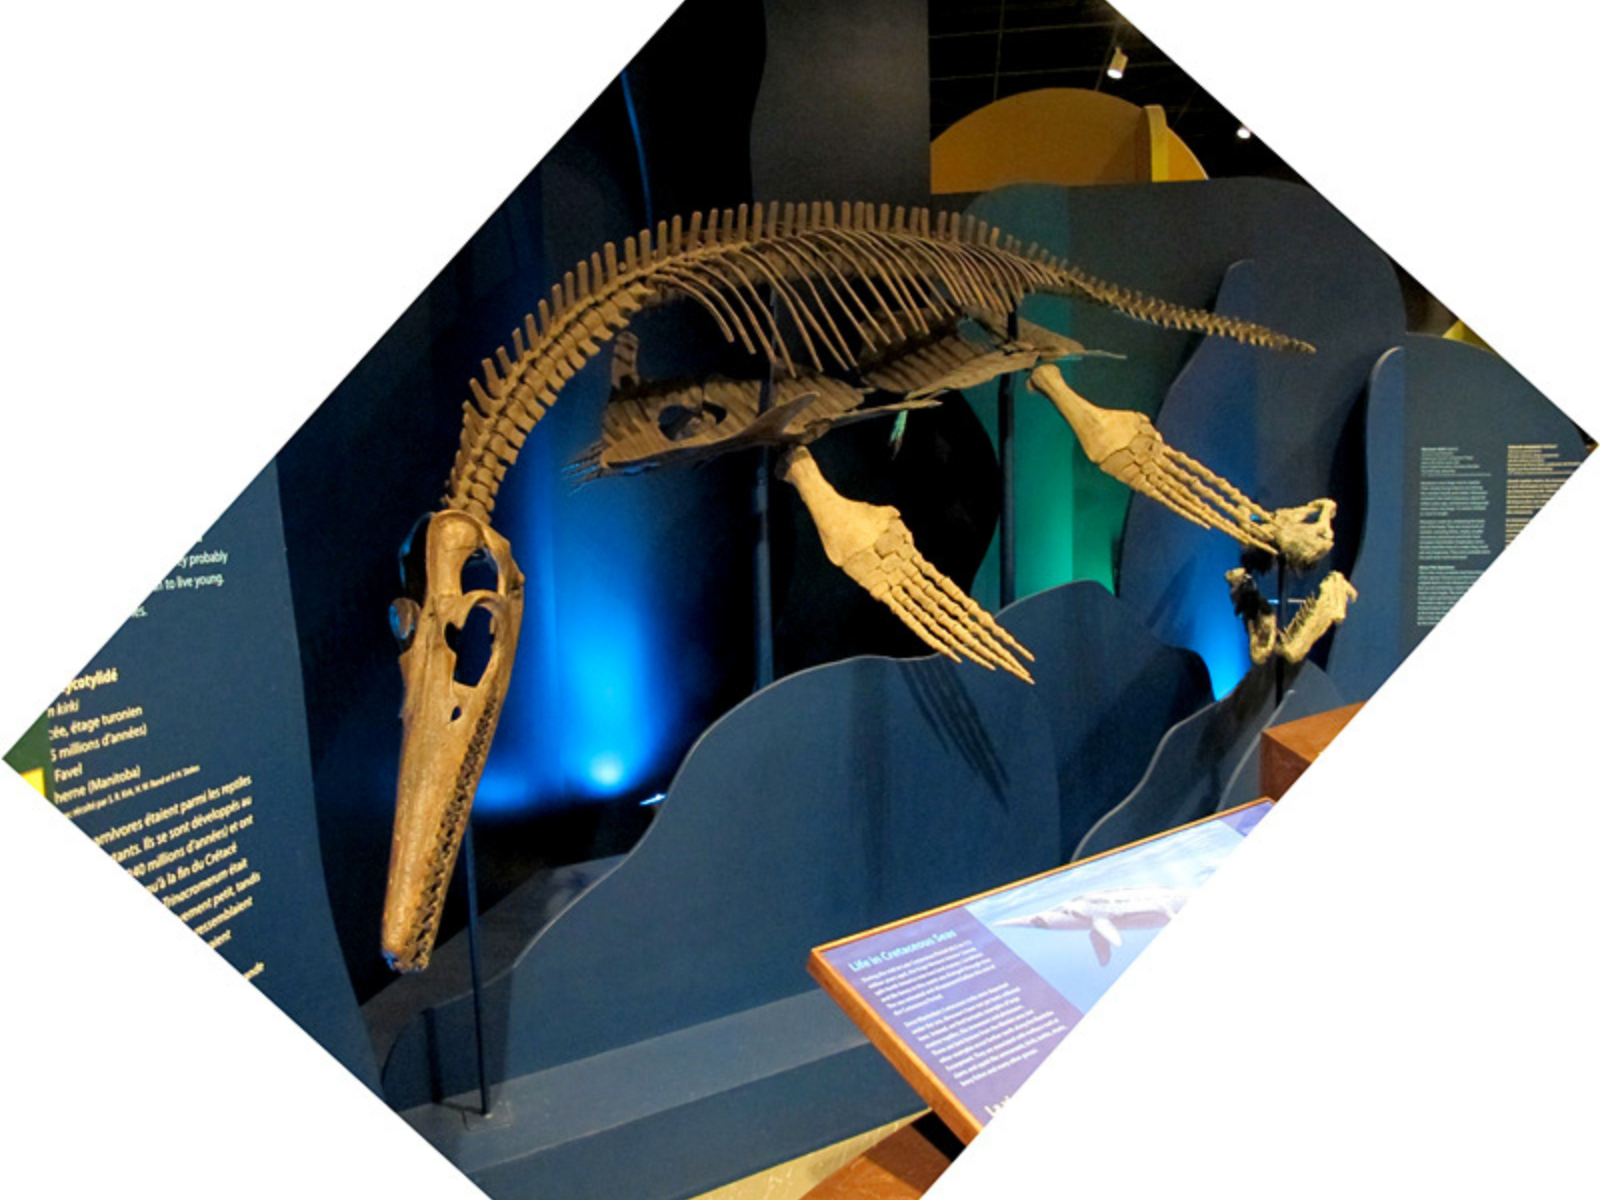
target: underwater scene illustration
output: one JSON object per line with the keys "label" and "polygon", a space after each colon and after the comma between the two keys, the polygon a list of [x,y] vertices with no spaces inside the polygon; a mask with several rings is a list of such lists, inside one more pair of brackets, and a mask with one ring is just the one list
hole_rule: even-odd
{"label": "underwater scene illustration", "polygon": [[969,903],[965,909],[1079,1010],[1087,1010],[1158,934],[1272,806],[1263,801]]}

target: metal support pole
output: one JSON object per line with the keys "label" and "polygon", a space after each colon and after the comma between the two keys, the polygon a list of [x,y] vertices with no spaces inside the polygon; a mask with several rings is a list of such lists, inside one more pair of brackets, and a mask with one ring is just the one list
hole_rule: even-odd
{"label": "metal support pole", "polygon": [[[1290,621],[1286,609],[1286,571],[1283,557],[1279,555],[1277,563],[1277,594],[1275,618],[1280,637]],[[1275,652],[1273,656],[1275,667],[1275,705],[1282,705],[1285,693],[1285,660],[1283,655]]]}
{"label": "metal support pole", "polygon": [[[756,691],[774,682],[775,671],[770,533],[770,483],[772,452],[764,447],[760,452],[753,487],[752,505],[755,523],[754,573],[756,649]],[[763,400],[770,389],[763,387]]]}
{"label": "metal support pole", "polygon": [[[770,529],[770,483],[774,457],[771,449],[763,448],[759,454],[752,495],[752,508],[755,526],[754,572],[756,680],[755,687],[758,691],[774,681],[775,665]],[[775,387],[777,364],[770,360],[758,399],[758,413],[765,413],[771,408]],[[776,319],[777,297],[769,297],[768,306]]]}
{"label": "metal support pole", "polygon": [[463,840],[464,878],[466,893],[468,942],[476,1042],[476,1062],[479,1085],[481,1114],[486,1117],[490,1114],[491,1103],[487,1076],[482,995],[482,985],[478,906],[472,824],[469,817]]}
{"label": "metal support pole", "polygon": [[[1015,372],[1008,372],[999,380],[997,410],[998,457],[1002,478],[1002,490],[999,522],[999,603],[1002,608],[1016,600],[1016,540],[1014,442],[1015,416]],[[1014,342],[1018,335],[1018,313],[1014,308],[1008,319],[1008,338]]]}

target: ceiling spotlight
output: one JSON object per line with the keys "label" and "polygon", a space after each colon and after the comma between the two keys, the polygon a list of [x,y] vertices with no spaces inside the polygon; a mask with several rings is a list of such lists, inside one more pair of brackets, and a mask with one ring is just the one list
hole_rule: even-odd
{"label": "ceiling spotlight", "polygon": [[1105,74],[1112,79],[1122,79],[1129,59],[1121,47],[1114,47],[1110,61]]}
{"label": "ceiling spotlight", "polygon": [[1241,140],[1248,140],[1253,136],[1250,130],[1241,124],[1236,131],[1237,138]]}

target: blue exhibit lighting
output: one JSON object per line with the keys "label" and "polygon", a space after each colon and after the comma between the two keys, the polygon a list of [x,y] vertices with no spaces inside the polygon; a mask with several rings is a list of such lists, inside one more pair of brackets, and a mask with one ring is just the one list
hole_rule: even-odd
{"label": "blue exhibit lighting", "polygon": [[1241,625],[1230,611],[1220,610],[1209,619],[1190,628],[1187,643],[1204,661],[1211,679],[1214,697],[1220,699],[1228,695],[1252,668],[1247,643],[1241,636]]}
{"label": "blue exhibit lighting", "polygon": [[[637,793],[659,771],[678,722],[679,701],[668,683],[661,652],[660,606],[649,585],[650,574],[633,530],[640,522],[630,490],[620,489],[594,495],[587,508],[562,527],[541,520],[523,534],[523,551],[529,583],[522,634],[508,702],[479,790],[479,805],[505,816],[581,801],[619,799]],[[605,556],[593,553],[595,544],[607,547]]]}
{"label": "blue exhibit lighting", "polygon": [[587,768],[587,778],[598,787],[605,789],[613,789],[625,776],[626,770],[621,758],[613,752],[602,752],[590,761]]}
{"label": "blue exhibit lighting", "polygon": [[480,779],[474,803],[474,812],[482,815],[493,816],[509,815],[528,806],[528,783],[521,771],[508,765],[506,756],[491,755]]}
{"label": "blue exhibit lighting", "polygon": [[569,786],[594,798],[613,798],[637,786],[657,765],[663,728],[660,711],[672,707],[658,681],[646,598],[639,593],[610,590],[596,579],[594,587],[580,587],[562,622],[562,651],[557,668],[563,731],[560,755]]}
{"label": "blue exhibit lighting", "polygon": [[507,816],[554,802],[615,799],[634,792],[661,766],[675,698],[664,685],[650,608],[644,595],[611,587],[580,565],[568,571],[561,594],[543,597],[547,623],[528,622],[512,685],[515,701],[509,705],[478,788],[477,804],[487,813]]}
{"label": "blue exhibit lighting", "polygon": [[661,803],[666,797],[666,792],[659,792],[640,801],[640,806],[652,806]]}

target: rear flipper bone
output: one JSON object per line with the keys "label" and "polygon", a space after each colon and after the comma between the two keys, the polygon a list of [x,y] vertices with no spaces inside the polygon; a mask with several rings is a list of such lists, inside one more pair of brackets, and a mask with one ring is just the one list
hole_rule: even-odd
{"label": "rear flipper bone", "polygon": [[1032,684],[1032,678],[1017,656],[1031,660],[1034,656],[948,578],[920,555],[897,509],[846,499],[830,485],[807,448],[794,446],[781,459],[778,474],[796,488],[817,526],[827,558],[888,608],[929,647],[953,660],[969,659],[993,670],[996,666]]}

